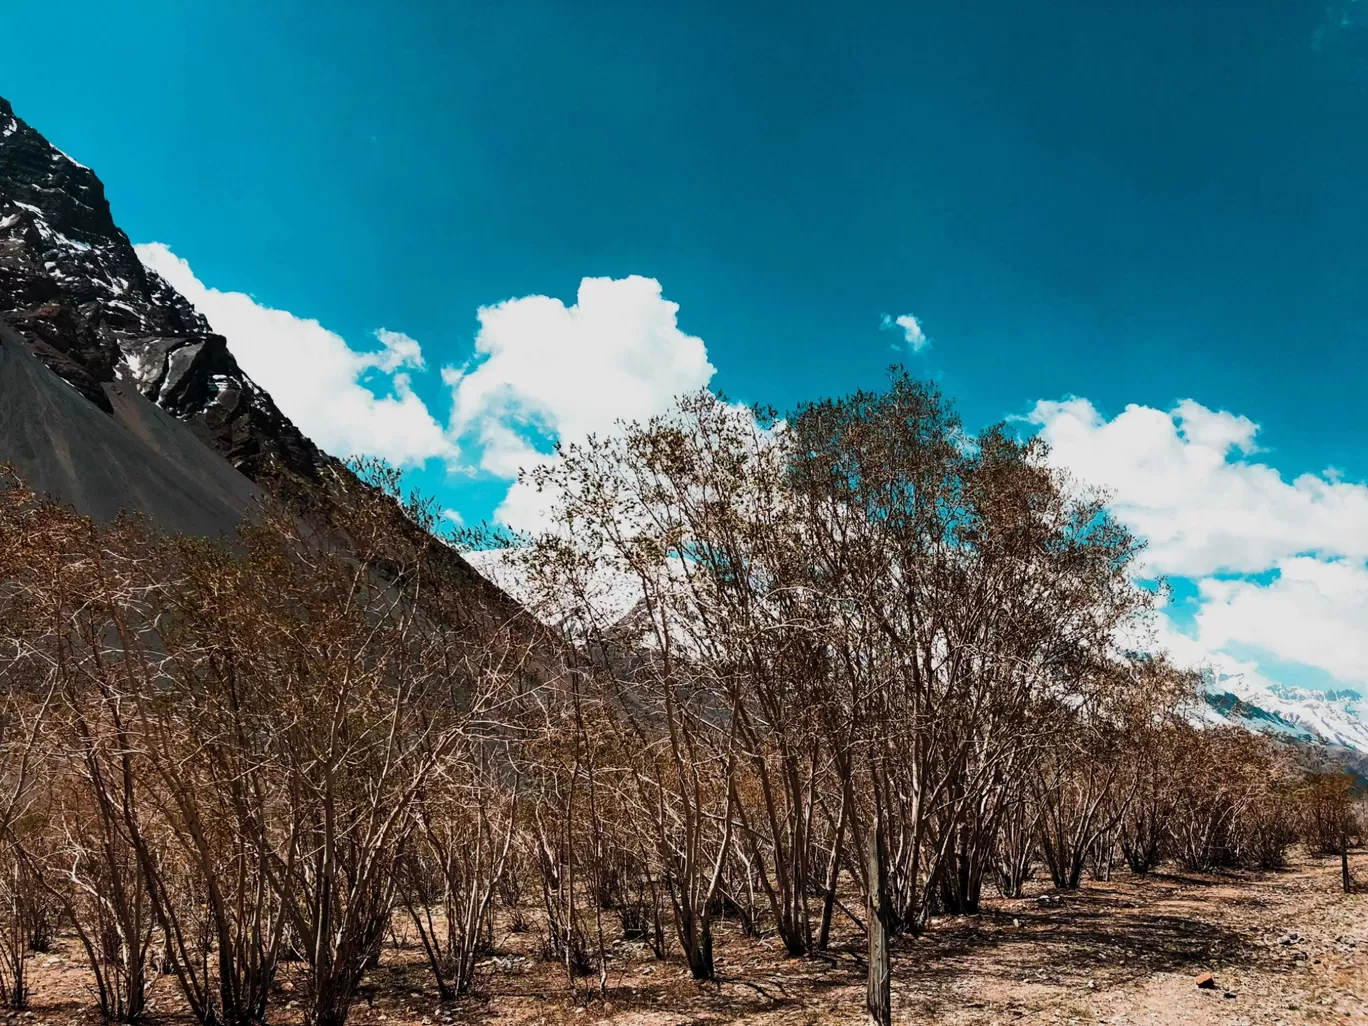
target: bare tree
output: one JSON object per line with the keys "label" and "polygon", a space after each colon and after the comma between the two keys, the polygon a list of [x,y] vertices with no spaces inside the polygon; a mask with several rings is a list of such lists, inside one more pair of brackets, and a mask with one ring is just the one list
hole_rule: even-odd
{"label": "bare tree", "polygon": [[480,945],[489,924],[490,909],[507,864],[516,826],[517,789],[502,786],[486,755],[470,754],[456,761],[427,788],[417,804],[418,828],[400,864],[400,898],[416,929],[434,977],[440,1001],[447,1001],[470,992]]}
{"label": "bare tree", "polygon": [[1269,740],[1186,721],[1195,681],[1142,644],[1151,597],[1132,581],[1138,542],[1109,516],[1105,499],[1052,468],[1043,445],[996,426],[970,437],[936,389],[896,374],[888,388],[805,405],[782,419],[699,392],[665,415],[564,450],[531,478],[555,499],[549,528],[506,558],[538,623],[473,574],[439,539],[432,505],[401,493],[397,472],[373,462],[308,489],[286,481],[229,545],[164,537],[135,518],[98,526],[16,488],[0,489],[0,923],[0,1000],[19,1007],[28,992],[23,949],[56,902],[85,949],[105,1019],[140,1018],[154,951],[203,1026],[262,1026],[281,962],[297,958],[308,1026],[342,1026],[396,923],[418,936],[442,1002],[471,991],[500,905],[515,931],[538,919],[569,989],[607,991],[616,933],[683,960],[698,981],[724,973],[715,945],[734,918],[738,940],[772,936],[793,956],[827,947],[837,911],[863,933],[868,955],[866,1014],[875,1026],[892,1023],[895,948],[941,913],[978,912],[985,878],[1015,897],[1042,861],[1057,887],[1081,887],[1086,865],[1105,878],[1118,851],[1137,874],[1170,857],[1191,869],[1278,866],[1296,835],[1340,860],[1347,889],[1352,796],[1331,778],[1306,779]]}

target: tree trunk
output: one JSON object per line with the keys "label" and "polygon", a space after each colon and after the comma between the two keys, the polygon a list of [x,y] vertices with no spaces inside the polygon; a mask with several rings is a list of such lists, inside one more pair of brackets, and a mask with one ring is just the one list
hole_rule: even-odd
{"label": "tree trunk", "polygon": [[844,788],[833,841],[833,846],[824,883],[823,903],[818,934],[815,946],[817,950],[824,951],[828,948],[834,906],[837,894],[841,861],[841,855],[848,811]]}
{"label": "tree trunk", "polygon": [[887,866],[881,815],[876,811],[867,843],[868,867],[868,953],[867,1010],[870,1026],[891,1026],[891,959],[889,946],[891,913],[888,895]]}
{"label": "tree trunk", "polygon": [[716,972],[713,955],[713,941],[710,920],[706,913],[700,918],[697,931],[689,931],[692,938],[686,951],[686,956],[692,978],[699,981],[711,980]]}

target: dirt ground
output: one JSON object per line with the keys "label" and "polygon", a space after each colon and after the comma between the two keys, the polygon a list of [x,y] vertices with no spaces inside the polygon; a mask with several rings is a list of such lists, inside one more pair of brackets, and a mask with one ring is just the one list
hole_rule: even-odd
{"label": "dirt ground", "polygon": [[[1110,883],[1090,882],[1078,893],[992,901],[982,916],[938,919],[924,937],[899,940],[894,970],[895,1022],[946,1024],[1180,1024],[1184,1026],[1368,1022],[1368,893],[1340,894],[1338,861],[1297,857],[1286,872],[1211,876],[1162,873],[1138,879],[1121,870]],[[525,1026],[667,1026],[722,1023],[804,1024],[862,1022],[863,976],[859,936],[849,927],[827,957],[789,960],[775,942],[745,940],[725,924],[716,945],[720,982],[695,985],[677,960],[656,963],[641,945],[613,942],[606,997],[598,995],[597,978],[581,982],[573,997],[560,967],[538,959],[536,934],[499,934],[498,952],[483,963],[479,997],[438,1008],[417,950],[409,944],[388,949],[351,1018],[357,1026],[445,1026],[450,1023],[513,1023]],[[86,972],[73,938],[64,936],[55,954],[35,956],[32,1011],[0,1016],[16,1026],[89,1023],[93,1019]],[[182,1020],[174,978],[162,977],[153,985],[153,1019]],[[270,1016],[273,1022],[299,1021],[291,996],[297,986],[287,968]],[[1368,880],[1368,853],[1354,858],[1356,877]],[[1215,989],[1198,989],[1194,979],[1203,971],[1214,974]]]}

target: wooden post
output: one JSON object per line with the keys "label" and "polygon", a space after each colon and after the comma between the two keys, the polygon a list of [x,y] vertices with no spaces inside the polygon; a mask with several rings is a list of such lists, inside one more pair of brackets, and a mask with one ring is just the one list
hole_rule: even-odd
{"label": "wooden post", "polygon": [[1348,855],[1348,814],[1347,810],[1341,814],[1341,825],[1340,838],[1342,881],[1343,892],[1347,894],[1351,892],[1352,886]]}

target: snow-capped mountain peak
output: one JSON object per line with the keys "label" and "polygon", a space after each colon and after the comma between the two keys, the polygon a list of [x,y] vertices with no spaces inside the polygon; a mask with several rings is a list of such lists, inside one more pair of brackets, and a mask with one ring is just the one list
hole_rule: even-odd
{"label": "snow-capped mountain peak", "polygon": [[1359,692],[1349,689],[1322,691],[1275,683],[1252,682],[1241,676],[1211,677],[1207,684],[1205,698],[1207,706],[1216,719],[1293,741],[1334,745],[1368,755],[1368,706]]}

